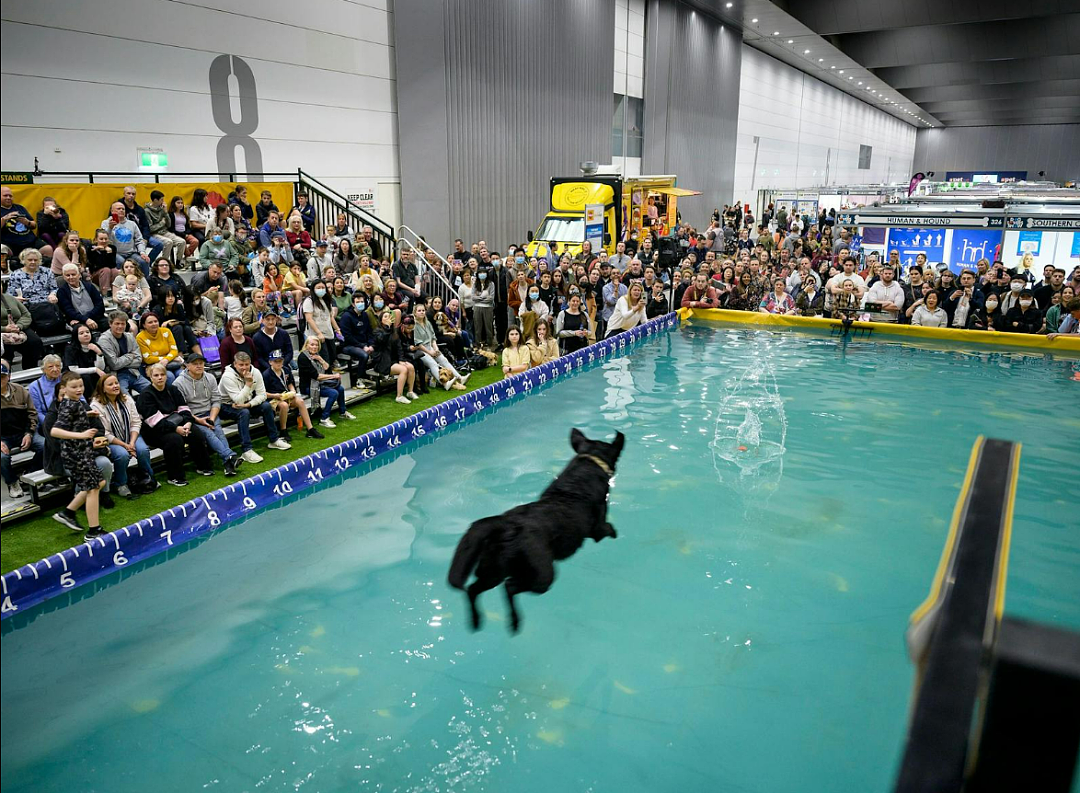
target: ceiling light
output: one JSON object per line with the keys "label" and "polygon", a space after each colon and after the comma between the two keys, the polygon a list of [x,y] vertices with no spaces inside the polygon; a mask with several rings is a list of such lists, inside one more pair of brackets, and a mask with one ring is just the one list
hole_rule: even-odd
{"label": "ceiling light", "polygon": [[844,74],[844,70],[839,70],[839,74]]}
{"label": "ceiling light", "polygon": [[860,81],[859,80],[858,85],[863,85],[862,81]]}
{"label": "ceiling light", "polygon": [[729,2],[726,5],[726,9],[727,7],[729,9],[733,7],[733,3],[731,2]]}
{"label": "ceiling light", "polygon": [[774,31],[772,35],[775,36],[781,35],[779,33],[779,32],[780,31]]}
{"label": "ceiling light", "polygon": [[752,24],[754,24],[758,23],[758,19],[756,18],[755,18],[751,20]]}
{"label": "ceiling light", "polygon": [[853,76],[848,76],[848,79],[851,80],[853,79]]}
{"label": "ceiling light", "polygon": [[788,45],[793,44],[793,39],[788,39],[787,42]]}
{"label": "ceiling light", "polygon": [[818,61],[819,63],[823,62],[824,59],[823,58],[819,58]]}
{"label": "ceiling light", "polygon": [[873,92],[871,93],[877,93],[876,89],[875,89],[871,91]]}
{"label": "ceiling light", "polygon": [[807,49],[805,51],[804,49],[804,54],[809,54],[811,50]]}
{"label": "ceiling light", "polygon": [[836,69],[835,65],[831,65],[833,66],[830,66],[830,69]]}

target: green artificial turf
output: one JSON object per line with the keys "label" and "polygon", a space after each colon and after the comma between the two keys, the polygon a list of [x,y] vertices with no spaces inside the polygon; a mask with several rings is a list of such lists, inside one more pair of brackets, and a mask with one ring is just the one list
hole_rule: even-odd
{"label": "green artificial turf", "polygon": [[[409,407],[395,402],[393,394],[379,396],[349,407],[349,411],[358,418],[355,422],[337,418],[335,429],[318,428],[326,436],[324,440],[308,439],[291,427],[292,449],[285,451],[266,449],[266,437],[254,439],[254,449],[265,458],[260,464],[244,463],[237,478],[227,479],[221,472],[220,457],[212,456],[217,472],[213,477],[198,476],[189,466],[188,487],[178,488],[166,483],[163,472],[157,475],[163,486],[154,493],[129,500],[115,496],[116,507],[101,511],[102,527],[108,531],[126,526],[212,491],[240,478],[246,478],[376,429],[467,392],[440,390],[423,395]],[[7,572],[75,545],[82,539],[50,517],[64,504],[58,499],[50,507],[34,517],[4,527],[0,539],[0,570]],[[489,367],[474,373],[468,383],[470,392],[502,378],[500,367]],[[79,521],[85,528],[86,514],[80,510]]]}

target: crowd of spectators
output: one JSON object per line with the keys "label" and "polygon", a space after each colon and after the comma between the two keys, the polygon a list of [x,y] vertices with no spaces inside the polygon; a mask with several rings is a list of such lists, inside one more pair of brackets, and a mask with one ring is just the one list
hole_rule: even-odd
{"label": "crowd of spectators", "polygon": [[[287,214],[280,211],[267,191],[253,204],[239,185],[226,202],[211,207],[205,190],[195,189],[190,206],[155,189],[143,207],[128,186],[86,238],[69,226],[67,213],[49,198],[35,220],[2,188],[4,245],[10,248],[0,322],[3,327],[3,475],[10,496],[23,494],[9,460],[16,451],[33,452],[33,464],[71,479],[77,496],[54,518],[79,532],[76,510],[85,508],[91,537],[100,531],[99,508],[111,505],[110,490],[129,498],[158,488],[148,450],[163,449],[168,483],[185,486],[184,451],[200,475],[213,475],[213,456],[230,477],[246,462],[260,462],[249,425],[261,418],[272,451],[290,450],[289,415],[294,410],[309,437],[354,416],[346,410],[344,378],[387,378],[401,404],[410,404],[430,389],[465,390],[471,370],[493,363],[508,377],[632,328],[678,307],[726,309],[1027,333],[1075,333],[1080,319],[1080,272],[1047,267],[1040,282],[985,259],[956,276],[947,266],[921,260],[901,272],[898,254],[860,256],[831,214],[812,219],[770,207],[760,221],[732,206],[716,212],[704,232],[680,222],[669,236],[627,234],[610,254],[585,244],[535,257],[515,243],[503,253],[481,239],[467,245],[459,238],[445,261],[430,249],[385,250],[369,226],[352,229],[344,212],[322,226],[303,191]],[[42,365],[42,375],[27,388],[10,380],[10,362],[18,351],[24,369]],[[71,334],[62,356],[43,354],[42,336]],[[240,450],[232,449],[221,420],[236,422]],[[296,321],[299,351],[281,324]],[[190,264],[196,271],[187,282],[177,271]],[[207,361],[220,364],[220,375],[207,370]]]}
{"label": "crowd of spectators", "polygon": [[759,222],[735,206],[714,212],[712,225],[700,235],[688,229],[674,297],[676,306],[695,308],[719,308],[777,314],[900,323],[920,326],[1052,335],[1077,332],[1077,296],[1080,292],[1080,266],[1070,271],[1047,264],[1039,281],[1028,260],[1013,269],[985,258],[955,274],[946,263],[930,263],[922,253],[906,269],[901,267],[899,250],[891,249],[884,260],[878,251],[854,251],[852,230],[838,227],[834,211],[814,217],[799,216],[770,204]]}

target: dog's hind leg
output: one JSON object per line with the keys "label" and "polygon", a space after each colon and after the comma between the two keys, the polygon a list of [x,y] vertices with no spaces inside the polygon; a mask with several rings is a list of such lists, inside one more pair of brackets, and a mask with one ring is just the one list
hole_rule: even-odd
{"label": "dog's hind leg", "polygon": [[514,578],[508,578],[505,583],[505,590],[511,619],[510,622],[511,632],[518,633],[520,626],[520,621],[514,600],[514,596],[523,590],[518,585]]}
{"label": "dog's hind leg", "polygon": [[480,614],[476,602],[478,597],[481,593],[495,588],[502,582],[498,579],[490,578],[479,578],[469,585],[466,591],[468,596],[471,612],[472,630],[478,630],[481,624]]}

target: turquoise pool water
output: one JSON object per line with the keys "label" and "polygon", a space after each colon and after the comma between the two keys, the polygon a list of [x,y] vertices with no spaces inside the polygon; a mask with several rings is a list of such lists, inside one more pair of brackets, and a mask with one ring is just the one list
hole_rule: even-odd
{"label": "turquoise pool water", "polygon": [[[1010,353],[962,353],[694,324],[643,344],[632,355],[598,366],[396,458],[254,517],[64,608],[6,620],[2,646],[2,788],[8,791],[762,791],[888,791],[902,746],[912,674],[902,641],[908,615],[927,592],[974,438],[980,433],[1024,442],[1007,597],[1008,612],[1080,629],[1080,550],[1072,495],[1080,462],[1079,384],[1066,382],[1074,362]],[[576,425],[591,436],[628,434],[609,508],[619,539],[588,545],[560,566],[554,587],[542,597],[521,596],[522,633],[509,636],[500,591],[481,597],[487,625],[475,635],[467,629],[465,597],[444,582],[456,540],[471,521],[535,497],[571,456],[567,434]]]}

